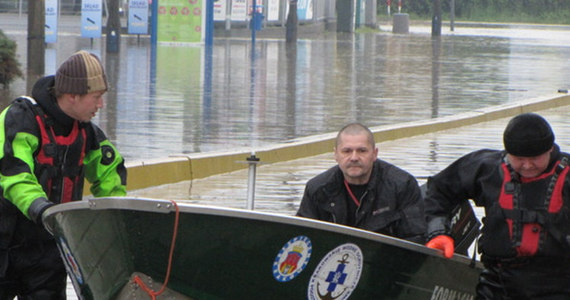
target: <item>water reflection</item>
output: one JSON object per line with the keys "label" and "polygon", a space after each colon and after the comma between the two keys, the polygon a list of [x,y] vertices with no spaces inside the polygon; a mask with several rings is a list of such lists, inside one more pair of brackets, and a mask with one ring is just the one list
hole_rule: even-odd
{"label": "water reflection", "polygon": [[[472,151],[485,148],[494,149],[503,149],[502,134],[510,117],[487,122],[406,138],[378,143],[379,157],[406,170],[415,176],[421,184],[425,183],[428,177],[442,170],[458,158]],[[292,215],[297,211],[307,181],[336,164],[332,152],[295,160],[258,166],[255,187],[255,210]],[[176,200],[182,203],[190,203],[239,208],[246,208],[248,196],[247,191],[248,169],[211,176],[207,178],[196,179],[139,190],[129,191],[130,196]],[[570,105],[539,111],[550,123],[556,136],[556,142],[566,153],[570,148],[570,120],[567,116],[570,112]],[[477,216],[482,216],[482,209],[476,209]]]}
{"label": "water reflection", "polygon": [[431,87],[432,94],[431,117],[433,118],[437,118],[439,109],[439,79],[440,75],[439,75],[441,63],[440,62],[441,39],[438,35],[438,37],[432,37],[432,46],[431,51],[432,49],[431,70],[431,82],[432,80]]}
{"label": "water reflection", "polygon": [[[121,51],[117,54],[106,54],[101,41],[91,42],[73,35],[60,35],[58,44],[50,46],[46,53],[46,73],[53,74],[59,64],[75,51],[83,49],[100,55],[104,61],[112,87],[106,97],[107,105],[94,120],[105,130],[129,161],[164,157],[177,154],[250,148],[287,141],[299,137],[335,131],[347,122],[358,121],[373,126],[438,117],[554,93],[560,88],[567,88],[570,81],[570,35],[561,35],[557,30],[536,30],[526,36],[501,32],[500,37],[482,33],[483,29],[461,29],[454,34],[433,38],[428,34],[394,35],[390,33],[346,34],[328,34],[318,38],[300,40],[292,46],[279,39],[256,39],[255,45],[248,39],[215,39],[212,48],[160,46],[152,50],[147,39],[121,38]],[[16,96],[26,92],[24,81],[12,84],[12,89],[0,97],[4,106]],[[8,35],[18,40],[20,59],[25,59],[25,33],[7,31]]]}

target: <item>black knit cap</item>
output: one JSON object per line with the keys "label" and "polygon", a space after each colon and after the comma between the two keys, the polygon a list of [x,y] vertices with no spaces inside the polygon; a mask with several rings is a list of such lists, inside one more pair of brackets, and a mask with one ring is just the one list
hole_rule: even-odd
{"label": "black knit cap", "polygon": [[97,56],[82,50],[69,57],[57,70],[55,78],[55,88],[58,92],[63,93],[82,95],[98,91],[106,91],[108,87],[105,72],[101,63]]}
{"label": "black knit cap", "polygon": [[503,139],[505,150],[512,155],[524,157],[532,157],[540,155],[551,149],[554,143],[555,136],[549,124],[544,118],[537,114],[533,113],[525,113],[517,116],[510,120],[504,132]]}

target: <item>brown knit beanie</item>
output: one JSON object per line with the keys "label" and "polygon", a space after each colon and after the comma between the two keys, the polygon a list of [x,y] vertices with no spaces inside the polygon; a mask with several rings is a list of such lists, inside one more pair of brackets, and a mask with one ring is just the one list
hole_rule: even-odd
{"label": "brown knit beanie", "polygon": [[85,51],[81,50],[69,57],[58,69],[55,76],[55,90],[64,95],[64,93],[82,95],[98,91],[106,91],[108,88],[105,72],[98,57]]}

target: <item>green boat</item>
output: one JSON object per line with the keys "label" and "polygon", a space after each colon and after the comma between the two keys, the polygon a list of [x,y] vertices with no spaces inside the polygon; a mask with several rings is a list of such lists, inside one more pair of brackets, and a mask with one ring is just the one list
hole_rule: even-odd
{"label": "green boat", "polygon": [[475,299],[475,288],[481,268],[480,264],[465,256],[456,254],[452,259],[446,259],[436,250],[395,238],[349,227],[291,216],[236,209],[185,204],[162,200],[131,198],[103,198],[56,205],[44,213],[44,223],[56,240],[79,299],[323,299]]}

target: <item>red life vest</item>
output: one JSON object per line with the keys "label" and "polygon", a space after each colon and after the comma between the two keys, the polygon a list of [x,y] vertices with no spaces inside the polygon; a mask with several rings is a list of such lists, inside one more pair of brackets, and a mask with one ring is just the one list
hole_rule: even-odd
{"label": "red life vest", "polygon": [[75,120],[71,132],[66,136],[60,135],[56,135],[53,128],[53,122],[32,99],[27,98],[32,104],[33,108],[41,135],[41,146],[35,158],[36,159],[35,174],[47,195],[49,200],[55,203],[64,203],[75,200],[81,200],[83,192],[84,176],[83,162],[86,151],[86,131],[84,127],[79,125],[79,121]]}
{"label": "red life vest", "polygon": [[[555,167],[547,173],[535,178],[521,178],[520,181],[512,168],[507,163],[502,163],[503,177],[503,182],[499,199],[499,204],[502,209],[506,219],[512,244],[516,250],[518,256],[531,256],[536,254],[540,247],[542,239],[544,240],[546,233],[550,232],[557,240],[560,236],[559,231],[552,226],[552,215],[559,213],[564,204],[562,196],[562,190],[565,179],[570,169],[565,159],[557,162]],[[525,207],[518,201],[521,185],[531,183],[537,181],[544,181],[547,187],[544,195],[543,209],[529,209]]]}

